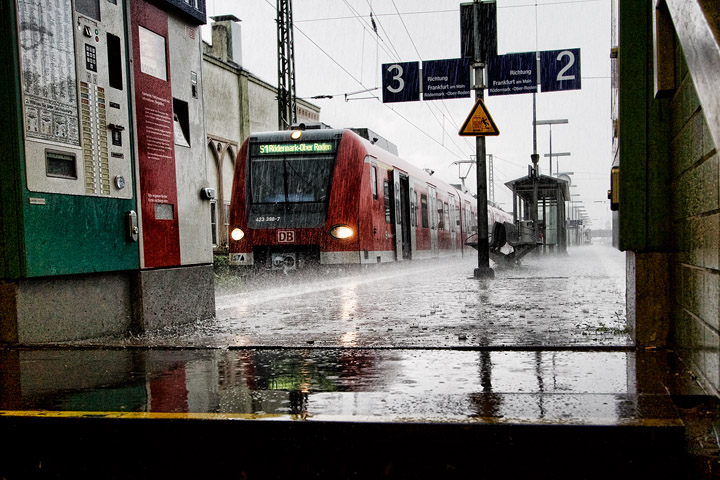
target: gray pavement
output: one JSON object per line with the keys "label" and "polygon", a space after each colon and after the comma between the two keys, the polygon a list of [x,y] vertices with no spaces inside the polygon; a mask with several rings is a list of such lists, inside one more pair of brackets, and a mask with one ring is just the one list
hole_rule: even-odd
{"label": "gray pavement", "polygon": [[478,280],[471,277],[477,261],[475,256],[355,269],[254,276],[227,276],[218,278],[216,290],[216,318],[211,321],[154,332],[130,339],[103,339],[79,342],[84,345],[139,345],[161,347],[255,347],[454,348],[607,348],[632,346],[625,323],[625,281],[624,254],[610,247],[593,245],[568,249],[567,255],[528,255],[517,267],[495,268],[495,279]]}

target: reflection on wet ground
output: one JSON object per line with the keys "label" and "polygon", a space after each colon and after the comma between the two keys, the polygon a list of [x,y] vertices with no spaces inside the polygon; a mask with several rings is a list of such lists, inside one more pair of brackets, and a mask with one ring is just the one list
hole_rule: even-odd
{"label": "reflection on wet ground", "polygon": [[645,385],[640,392],[635,377],[635,352],[378,350],[347,349],[239,350],[62,350],[10,351],[2,352],[0,409],[73,411],[255,414],[258,418],[280,416],[310,420],[405,421],[555,422],[608,425],[662,418],[672,423],[674,416],[661,388]]}

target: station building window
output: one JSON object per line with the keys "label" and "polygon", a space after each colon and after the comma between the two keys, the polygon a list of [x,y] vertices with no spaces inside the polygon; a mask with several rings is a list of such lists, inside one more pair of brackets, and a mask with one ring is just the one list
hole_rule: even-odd
{"label": "station building window", "polygon": [[210,203],[211,232],[212,239],[212,243],[213,247],[218,247],[218,238],[217,203],[214,199]]}

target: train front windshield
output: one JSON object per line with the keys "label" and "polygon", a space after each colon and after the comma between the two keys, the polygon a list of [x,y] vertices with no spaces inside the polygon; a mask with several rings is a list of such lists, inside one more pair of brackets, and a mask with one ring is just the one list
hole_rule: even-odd
{"label": "train front windshield", "polygon": [[251,228],[319,227],[325,223],[329,195],[339,139],[332,138],[324,141],[275,142],[251,142],[249,169],[249,198],[248,223]]}
{"label": "train front windshield", "polygon": [[329,190],[334,160],[334,155],[310,156],[299,156],[273,157],[255,157],[251,159],[251,198],[253,204],[304,203],[312,203],[325,202]]}

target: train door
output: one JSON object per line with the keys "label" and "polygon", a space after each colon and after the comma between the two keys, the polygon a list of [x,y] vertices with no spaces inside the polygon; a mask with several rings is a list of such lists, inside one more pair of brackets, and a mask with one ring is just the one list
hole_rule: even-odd
{"label": "train door", "polygon": [[437,196],[436,189],[433,185],[428,185],[430,204],[430,236],[432,257],[435,257],[439,255],[439,248],[437,210]]}
{"label": "train door", "polygon": [[410,206],[410,221],[409,225],[410,237],[410,258],[414,258],[416,254],[417,244],[416,231],[418,224],[418,218],[417,193],[414,188],[410,188],[409,192]]}
{"label": "train door", "polygon": [[393,175],[394,210],[393,215],[395,223],[395,242],[396,260],[400,261],[411,258],[410,214],[409,189],[409,177],[395,169]]}
{"label": "train door", "polygon": [[472,215],[470,202],[465,201],[462,211],[462,231],[461,239],[462,245],[461,247],[464,252],[466,243],[473,234],[471,227],[471,219]]}

